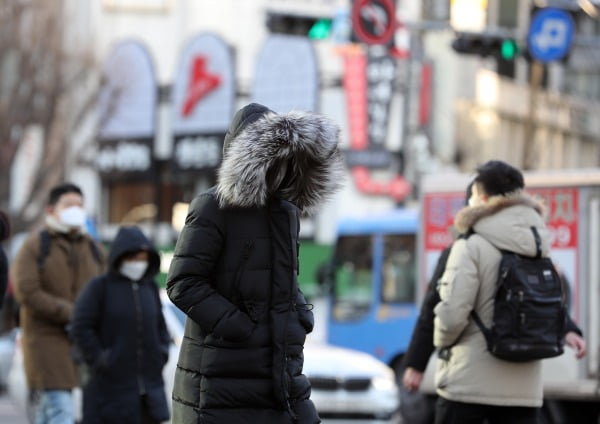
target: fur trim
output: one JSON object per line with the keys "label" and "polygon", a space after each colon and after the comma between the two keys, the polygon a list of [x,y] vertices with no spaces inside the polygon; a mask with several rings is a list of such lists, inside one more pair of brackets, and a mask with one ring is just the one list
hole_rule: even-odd
{"label": "fur trim", "polygon": [[343,160],[337,146],[340,132],[339,127],[326,117],[312,113],[296,112],[281,115],[269,112],[243,129],[230,143],[218,172],[217,195],[220,207],[261,207],[266,205],[273,190],[269,185],[267,175],[272,166],[279,166],[290,159],[294,177],[290,184],[277,192],[277,196],[294,203],[303,213],[310,214],[325,200],[341,188],[344,172]]}
{"label": "fur trim", "polygon": [[502,195],[490,197],[487,203],[476,206],[467,206],[461,209],[457,214],[454,221],[456,229],[462,234],[467,232],[482,218],[493,215],[506,208],[517,205],[523,205],[533,208],[540,216],[545,217],[545,208],[543,204],[540,200],[536,199],[529,195],[519,191],[519,192],[505,196]]}

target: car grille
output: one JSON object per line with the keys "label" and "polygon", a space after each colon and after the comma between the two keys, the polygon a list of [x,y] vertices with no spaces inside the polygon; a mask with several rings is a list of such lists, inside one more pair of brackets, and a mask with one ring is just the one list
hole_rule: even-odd
{"label": "car grille", "polygon": [[336,378],[322,377],[309,377],[310,382],[313,389],[330,391],[339,390],[344,390],[354,392],[365,391],[369,389],[370,385],[370,379],[366,378],[334,379]]}

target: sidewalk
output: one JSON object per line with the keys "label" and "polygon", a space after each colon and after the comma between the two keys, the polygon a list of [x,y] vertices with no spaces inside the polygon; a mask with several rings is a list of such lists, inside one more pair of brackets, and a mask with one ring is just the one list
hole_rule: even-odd
{"label": "sidewalk", "polygon": [[18,411],[9,398],[3,393],[0,397],[0,423],[5,424],[28,424],[28,421],[24,413],[25,412]]}

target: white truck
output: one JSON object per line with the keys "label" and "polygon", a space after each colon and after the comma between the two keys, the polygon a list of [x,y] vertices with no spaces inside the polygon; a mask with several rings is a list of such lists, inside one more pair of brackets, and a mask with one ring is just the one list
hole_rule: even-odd
{"label": "white truck", "polygon": [[[600,169],[578,169],[573,170],[539,171],[525,173],[526,191],[543,199],[546,205],[548,214],[547,224],[552,234],[552,259],[568,279],[570,290],[569,303],[571,316],[583,331],[587,344],[588,352],[585,358],[577,360],[572,349],[566,348],[562,356],[544,361],[544,395],[543,422],[548,424],[569,423],[597,423],[600,409],[600,371],[599,366],[600,344]],[[421,230],[418,242],[420,279],[418,290],[421,302],[440,252],[453,241],[448,230],[458,209],[464,206],[465,190],[473,175],[458,174],[429,175],[423,179],[421,195]],[[433,375],[435,370],[435,353],[428,365],[422,389],[426,393],[434,393]]]}

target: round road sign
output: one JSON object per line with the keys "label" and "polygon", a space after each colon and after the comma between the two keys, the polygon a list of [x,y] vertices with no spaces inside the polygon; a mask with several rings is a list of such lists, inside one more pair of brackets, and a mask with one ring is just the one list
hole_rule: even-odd
{"label": "round road sign", "polygon": [[553,8],[544,8],[536,12],[531,21],[527,39],[529,52],[533,58],[544,63],[563,59],[569,52],[573,38],[574,30],[574,23],[570,14],[565,10]]}
{"label": "round road sign", "polygon": [[354,32],[359,40],[368,44],[387,44],[392,40],[396,27],[395,6],[393,0],[355,0],[352,9],[352,23]]}

